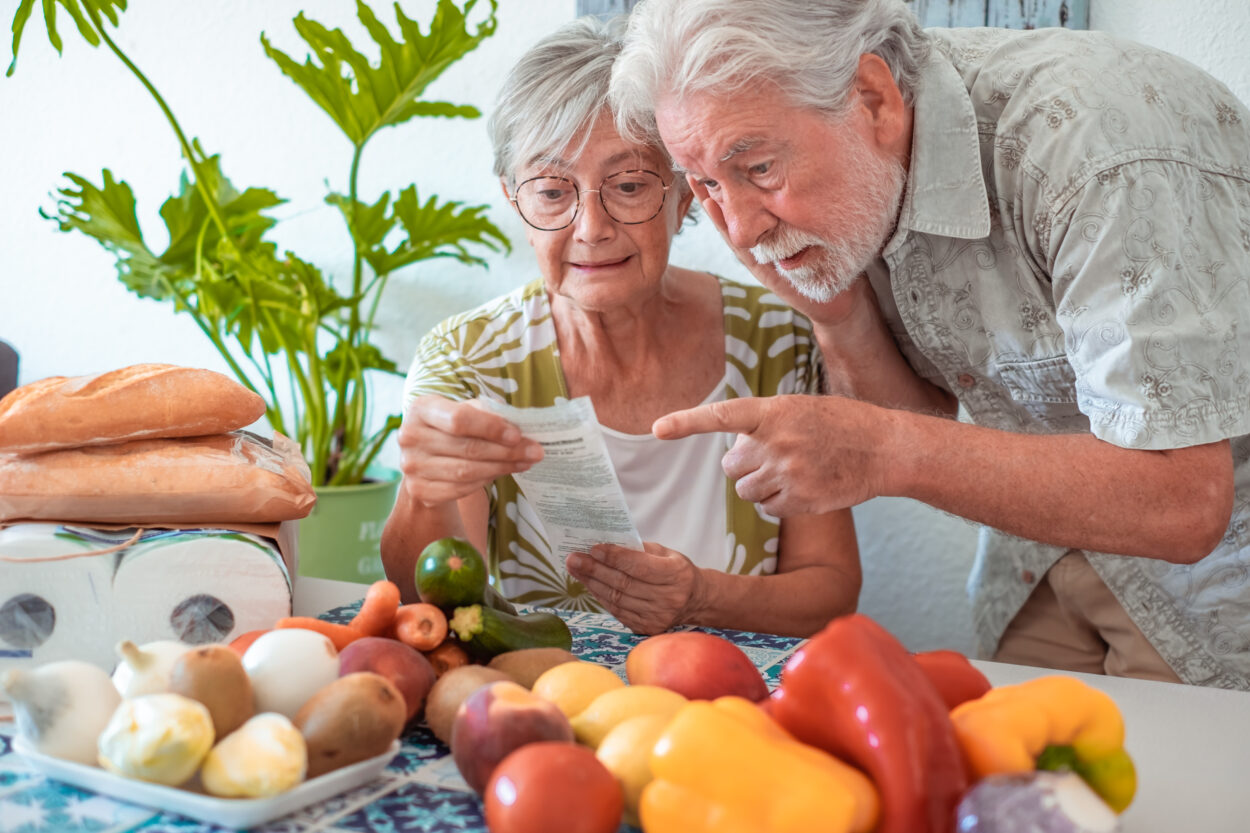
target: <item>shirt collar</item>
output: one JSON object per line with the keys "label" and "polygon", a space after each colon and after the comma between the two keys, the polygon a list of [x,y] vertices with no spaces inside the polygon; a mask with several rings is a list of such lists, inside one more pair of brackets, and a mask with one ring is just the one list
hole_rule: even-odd
{"label": "shirt collar", "polygon": [[887,250],[902,242],[910,231],[967,239],[985,238],[990,232],[990,215],[987,191],[982,171],[977,120],[970,97],[957,70],[945,55],[934,47],[929,62],[922,71],[922,80],[914,102],[912,147],[906,196],[901,210],[897,233]]}

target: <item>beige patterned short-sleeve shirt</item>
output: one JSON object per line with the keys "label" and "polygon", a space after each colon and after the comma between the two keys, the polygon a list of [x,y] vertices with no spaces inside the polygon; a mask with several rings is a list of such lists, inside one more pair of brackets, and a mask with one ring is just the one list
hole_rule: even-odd
{"label": "beige patterned short-sleeve shirt", "polygon": [[[542,281],[534,281],[507,295],[440,323],[422,340],[408,374],[404,395],[405,406],[417,395],[436,394],[458,401],[490,397],[518,407],[546,407],[568,397],[550,305]],[[819,392],[819,353],[814,351],[810,323],[768,290],[721,279],[721,291],[725,340],[725,398]],[[582,585],[565,572],[545,540],[539,518],[511,476],[495,480],[490,487],[488,558],[495,582],[509,599],[524,604],[594,611],[603,609]],[[726,523],[721,570],[738,574],[775,573],[780,529],[778,519],[737,495],[732,481],[718,468],[703,472],[674,472],[675,484],[682,478],[707,477],[723,484]],[[726,452],[734,435],[726,434]]]}
{"label": "beige patterned short-sleeve shirt", "polygon": [[[1218,549],[1192,566],[1091,552],[1088,559],[1160,653],[1187,683],[1250,689],[1250,267],[1250,112],[1223,85],[1177,57],[1098,33],[1061,30],[931,29],[935,49],[916,101],[912,164],[899,227],[871,278],[896,341],[918,372],[957,395],[971,422],[1013,432],[1088,433],[1125,448],[1166,449],[1231,439],[1235,465],[1236,499],[1231,523]],[[1038,581],[1065,550],[1017,539],[986,529],[969,585],[981,649],[989,654]]]}

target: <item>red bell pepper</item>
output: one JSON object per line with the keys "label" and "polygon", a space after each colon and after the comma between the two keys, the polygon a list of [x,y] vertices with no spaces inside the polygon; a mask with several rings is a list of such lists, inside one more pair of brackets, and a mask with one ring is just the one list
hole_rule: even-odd
{"label": "red bell pepper", "polygon": [[949,711],[964,702],[978,699],[991,689],[991,685],[986,677],[974,667],[964,654],[950,650],[936,650],[916,653],[913,657],[942,697]]}
{"label": "red bell pepper", "polygon": [[945,702],[916,661],[896,639],[867,616],[854,614],[835,619],[800,648],[783,667],[780,684],[771,697],[767,711],[799,741],[822,749],[868,773],[880,793],[881,815],[877,833],[948,833],[954,828],[957,805],[968,784],[961,753]]}

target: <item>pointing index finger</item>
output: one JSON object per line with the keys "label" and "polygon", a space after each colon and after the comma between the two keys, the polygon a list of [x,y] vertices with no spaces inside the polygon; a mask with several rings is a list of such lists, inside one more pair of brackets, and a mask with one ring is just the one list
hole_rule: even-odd
{"label": "pointing index finger", "polygon": [[652,432],[657,438],[666,440],[679,439],[695,434],[720,432],[748,434],[758,429],[762,416],[762,402],[757,398],[742,398],[716,402],[668,414],[653,422]]}

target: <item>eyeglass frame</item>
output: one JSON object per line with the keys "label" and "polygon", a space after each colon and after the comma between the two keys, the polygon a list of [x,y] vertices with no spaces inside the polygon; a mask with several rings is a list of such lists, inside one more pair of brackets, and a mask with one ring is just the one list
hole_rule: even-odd
{"label": "eyeglass frame", "polygon": [[[543,174],[531,177],[517,184],[513,190],[513,195],[508,197],[524,222],[532,228],[542,231],[560,231],[572,225],[580,212],[583,203],[582,193],[598,193],[602,209],[612,221],[624,225],[640,225],[651,221],[661,213],[666,202],[668,193],[675,185],[676,179],[665,185],[661,173],[648,169],[625,169],[605,176],[596,189],[581,189],[576,181],[568,177]],[[602,196],[602,185],[610,178],[632,173],[645,173],[653,175],[661,182],[663,195],[660,204],[654,214],[644,220],[630,222],[619,220],[612,214]],[[573,186],[576,194],[576,206],[568,222],[556,228],[544,228],[536,225],[525,216],[524,212],[520,209],[516,195],[525,184],[542,179],[554,179],[569,183]]]}

